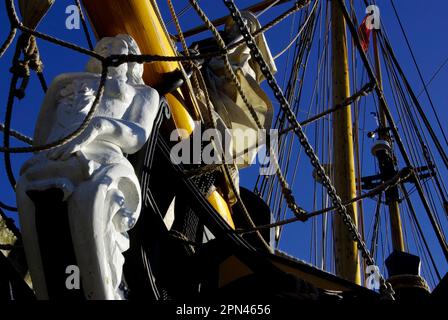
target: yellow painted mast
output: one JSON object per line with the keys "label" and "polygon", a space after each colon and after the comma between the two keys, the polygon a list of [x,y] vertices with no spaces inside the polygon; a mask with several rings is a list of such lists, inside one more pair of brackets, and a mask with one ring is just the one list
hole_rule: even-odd
{"label": "yellow painted mast", "polygon": [[[348,106],[333,113],[333,144],[335,153],[334,156],[334,184],[338,194],[343,201],[356,197],[356,184],[354,160],[353,137],[351,106]],[[332,61],[333,101],[334,105],[342,103],[350,95],[346,27],[344,17],[340,5],[337,1],[331,1],[332,39]],[[334,220],[334,235],[335,257],[336,273],[340,276],[357,284],[361,284],[360,268],[357,245],[352,239],[349,232],[340,215],[335,215]],[[356,203],[347,206],[347,211],[350,215],[356,226],[357,224],[357,212]]]}

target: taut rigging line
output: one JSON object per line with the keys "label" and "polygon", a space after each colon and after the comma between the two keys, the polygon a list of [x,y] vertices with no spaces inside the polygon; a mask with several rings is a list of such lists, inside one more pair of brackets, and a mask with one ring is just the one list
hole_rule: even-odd
{"label": "taut rigging line", "polygon": [[[382,90],[378,85],[378,81],[374,73],[366,54],[363,49],[361,44],[357,30],[351,19],[348,11],[343,0],[336,0],[340,3],[342,11],[352,36],[358,49],[361,58],[369,77],[376,85],[375,90],[380,101],[380,106],[383,110],[389,124],[390,129],[392,132],[396,143],[405,162],[407,167],[413,167],[405,146],[400,136],[396,125],[386,101]],[[427,200],[424,194],[422,186],[417,176],[414,171],[414,181],[415,185],[424,207],[438,240],[446,260],[448,261],[448,247]],[[382,36],[381,30],[378,30],[380,35]]]}
{"label": "taut rigging line", "polygon": [[391,4],[398,22],[401,30],[405,39],[407,46],[409,50],[420,79],[422,83],[424,88],[422,89],[424,90],[426,94],[431,107],[433,111],[438,125],[446,144],[447,144],[448,147],[448,140],[445,133],[435,109],[434,105],[424,80],[419,66],[417,62],[413,51],[408,38],[404,29],[404,27],[399,16],[395,6],[394,2],[391,0]]}
{"label": "taut rigging line", "polygon": [[[398,185],[403,182],[411,176],[412,171],[407,168],[397,173],[393,178],[385,182],[371,190],[361,195],[344,202],[343,205],[346,206],[364,199],[373,197],[384,192],[390,188]],[[322,214],[328,212],[337,210],[338,206],[332,206],[312,212],[305,213],[303,216],[298,216],[288,219],[269,224],[257,226],[255,228],[247,229],[240,229],[235,231],[235,232],[243,234],[255,232],[261,230],[280,226],[288,224],[299,221],[305,221],[311,218]]]}

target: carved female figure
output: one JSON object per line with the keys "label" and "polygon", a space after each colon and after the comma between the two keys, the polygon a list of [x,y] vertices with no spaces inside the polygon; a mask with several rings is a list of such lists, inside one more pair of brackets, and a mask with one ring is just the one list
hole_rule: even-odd
{"label": "carved female figure", "polygon": [[[134,62],[109,68],[103,97],[92,120],[82,134],[67,144],[35,155],[23,165],[17,188],[17,198],[26,254],[34,286],[39,298],[44,299],[48,297],[35,222],[35,207],[28,195],[30,191],[38,191],[56,188],[62,190],[67,203],[70,229],[76,258],[80,271],[85,296],[89,299],[123,299],[123,294],[119,287],[122,281],[123,252],[129,248],[129,240],[126,232],[134,226],[138,218],[141,206],[141,197],[139,183],[132,166],[124,155],[136,152],[144,145],[150,135],[159,106],[159,96],[156,90],[144,84],[142,78],[143,66]],[[63,74],[55,79],[46,94],[35,130],[34,139],[36,145],[48,143],[68,135],[79,127],[92,106],[100,82],[101,62],[93,58],[87,63],[86,72]],[[104,38],[98,42],[95,51],[104,56],[115,54],[140,54],[138,46],[130,36],[120,35],[112,38]]]}

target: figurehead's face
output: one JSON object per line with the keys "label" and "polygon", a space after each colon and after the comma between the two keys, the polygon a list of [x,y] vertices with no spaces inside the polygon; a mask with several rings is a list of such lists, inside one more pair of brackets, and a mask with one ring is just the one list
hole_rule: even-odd
{"label": "figurehead's face", "polygon": [[[99,54],[104,57],[112,55],[116,55],[127,54],[129,53],[128,45],[125,41],[119,38],[115,37],[105,37],[98,42],[95,48],[95,52]],[[113,77],[125,77],[128,70],[128,66],[125,62],[117,67],[109,67],[108,74]],[[97,73],[101,73],[102,67],[101,62],[93,57],[87,64],[86,69],[88,72]]]}

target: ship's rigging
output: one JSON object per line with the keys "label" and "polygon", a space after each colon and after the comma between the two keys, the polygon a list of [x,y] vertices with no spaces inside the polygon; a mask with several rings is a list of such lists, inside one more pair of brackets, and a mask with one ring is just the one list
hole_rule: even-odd
{"label": "ship's rigging", "polygon": [[[332,37],[330,4],[326,1],[295,1],[293,6],[252,34],[247,29],[233,0],[223,0],[244,38],[233,46],[247,45],[267,80],[266,88],[272,90],[272,99],[277,101],[277,112],[273,126],[280,131],[276,176],[259,176],[255,183],[254,191],[263,198],[270,208],[273,218],[271,224],[255,225],[241,197],[236,201],[249,220],[251,227],[235,230],[236,236],[256,232],[260,240],[267,246],[259,230],[274,229],[275,249],[281,249],[288,232],[304,232],[302,227],[288,228],[291,223],[305,222],[309,229],[300,236],[301,246],[309,248],[305,260],[325,271],[336,272],[334,245],[334,215],[339,213],[362,258],[362,267],[378,263],[383,274],[386,268],[381,264],[391,252],[390,237],[396,230],[391,230],[386,203],[390,206],[389,191],[393,188],[397,192],[396,204],[401,211],[404,251],[416,253],[422,260],[422,275],[433,289],[442,280],[448,256],[446,237],[448,210],[448,194],[443,177],[448,171],[447,144],[446,135],[439,119],[396,8],[392,5],[437,122],[437,130],[434,129],[395,54],[384,27],[374,31],[374,48],[364,53],[358,33],[357,10],[352,0],[348,9],[343,0],[335,0],[348,27],[351,88],[354,93],[341,102],[335,104],[331,96],[333,90],[331,52]],[[178,12],[170,0],[171,18],[165,26],[175,28],[177,35],[171,38],[180,42],[184,54],[171,57],[154,55],[101,57],[93,51],[86,20],[82,19],[90,50],[39,32],[19,21],[12,1],[5,1],[11,24],[10,34],[0,49],[0,58],[14,41],[17,30],[22,32],[13,62],[17,72],[13,73],[5,121],[0,127],[3,132],[3,145],[0,150],[5,156],[5,165],[10,183],[14,188],[15,180],[10,158],[12,154],[45,150],[68,142],[82,132],[89,122],[102,95],[108,67],[128,62],[149,63],[156,61],[180,61],[193,67],[192,90],[205,87],[199,71],[194,69],[194,61],[219,56],[225,57],[229,49],[216,28],[223,20],[211,21],[195,0]],[[45,146],[10,147],[11,136],[27,144],[32,144],[32,139],[11,129],[14,99],[24,93],[30,76],[30,69],[36,71],[44,92],[46,85],[40,64],[36,43],[33,39],[49,42],[98,59],[103,63],[102,79],[95,102],[83,124],[68,137]],[[333,148],[332,126],[335,112],[347,109],[351,104],[354,110],[353,135],[355,159],[356,197],[341,200],[334,186],[334,158],[339,152]],[[285,60],[283,84],[273,76],[255,43],[254,36],[266,32],[286,19],[291,21],[290,38],[284,47],[275,52],[274,58]],[[395,175],[385,177],[375,161],[373,171],[366,164],[369,144],[366,140],[367,136],[389,142],[390,158]],[[215,51],[205,52],[190,57],[186,40],[190,36],[206,30],[211,32],[218,44]],[[196,12],[204,23],[204,27],[182,32],[180,18],[192,11]],[[265,15],[277,5],[291,2],[276,0],[260,9],[259,15]],[[19,239],[21,235],[12,221],[1,212],[8,229]],[[429,242],[421,221],[431,226],[432,237],[437,238],[437,244]],[[356,206],[358,224],[354,223],[347,210],[348,205]],[[383,277],[381,292],[386,295],[393,294]],[[309,175],[311,189],[303,185],[304,171],[314,173]],[[445,267],[437,264],[434,252],[444,255]],[[0,207],[7,211],[15,212],[15,207],[0,202]],[[13,250],[14,245],[2,244],[1,250]],[[305,194],[312,195],[312,201],[301,201]],[[373,128],[366,123],[377,118],[377,125]],[[385,72],[385,78],[381,83],[378,70]],[[303,152],[310,158],[311,166],[303,159]],[[227,72],[232,75],[232,68],[227,64]],[[238,81],[234,75],[231,80],[238,86]],[[229,171],[223,166],[229,182]],[[252,112],[255,123],[261,128],[256,118]],[[246,106],[251,109],[250,103],[245,101]],[[22,87],[17,88],[20,78]],[[238,87],[243,98],[245,93]],[[75,4],[81,9],[79,0]],[[372,4],[365,0],[366,6]]]}

